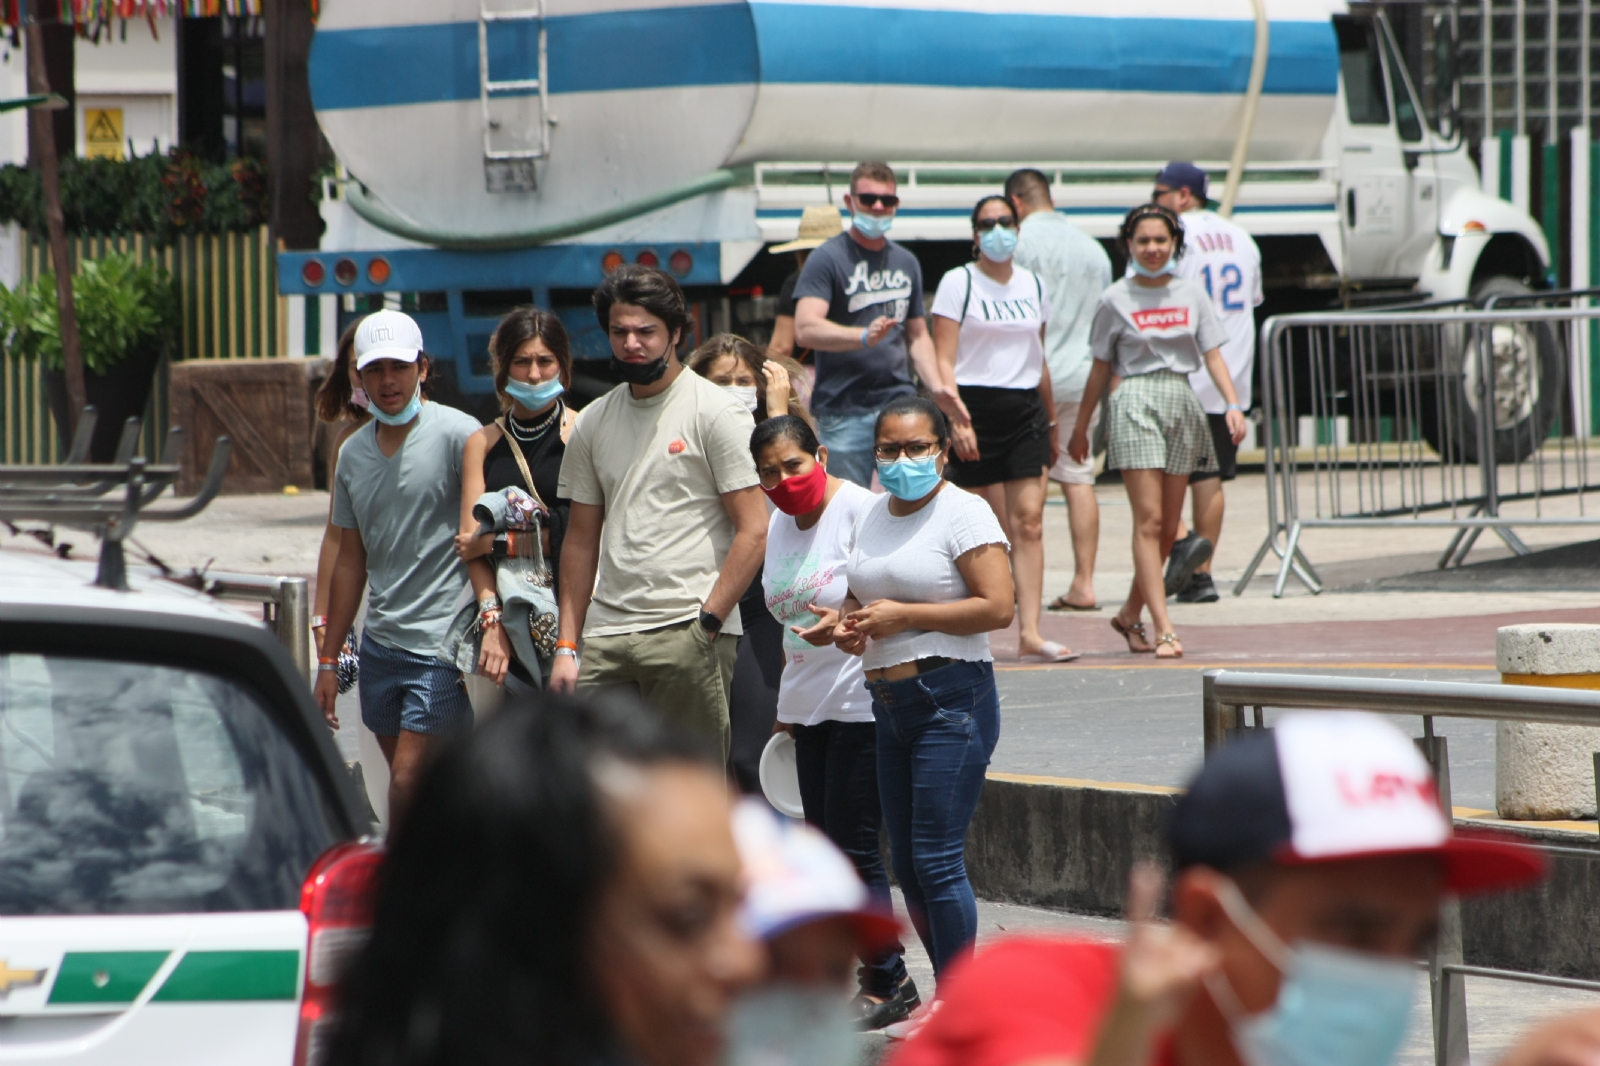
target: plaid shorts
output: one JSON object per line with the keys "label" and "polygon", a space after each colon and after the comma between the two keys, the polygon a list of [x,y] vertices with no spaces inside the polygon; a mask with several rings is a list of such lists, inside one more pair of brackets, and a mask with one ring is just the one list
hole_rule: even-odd
{"label": "plaid shorts", "polygon": [[1186,375],[1162,370],[1123,379],[1109,398],[1108,465],[1120,470],[1159,469],[1173,476],[1186,476],[1197,472],[1214,472],[1219,468],[1207,418]]}
{"label": "plaid shorts", "polygon": [[363,633],[359,655],[359,694],[363,721],[376,736],[395,737],[403,730],[420,734],[435,735],[473,724],[474,714],[459,671],[443,660],[381,645]]}

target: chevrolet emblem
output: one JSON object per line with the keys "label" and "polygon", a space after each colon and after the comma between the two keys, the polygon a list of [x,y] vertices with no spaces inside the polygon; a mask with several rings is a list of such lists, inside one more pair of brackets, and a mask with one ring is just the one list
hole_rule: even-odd
{"label": "chevrolet emblem", "polygon": [[46,976],[47,969],[11,969],[6,960],[0,960],[0,997],[7,996],[14,988],[32,987],[40,985]]}

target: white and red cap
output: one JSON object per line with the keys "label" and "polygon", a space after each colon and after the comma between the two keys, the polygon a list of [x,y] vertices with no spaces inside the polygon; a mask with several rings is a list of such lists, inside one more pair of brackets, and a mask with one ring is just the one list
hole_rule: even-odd
{"label": "white and red cap", "polygon": [[740,801],[733,811],[733,833],[744,867],[746,890],[740,919],[749,936],[764,940],[818,919],[846,917],[855,928],[863,953],[873,953],[895,942],[901,926],[890,912],[875,905],[851,862],[825,835],[808,824],[781,817],[762,800],[751,797]]}
{"label": "white and red cap", "polygon": [[1413,741],[1380,716],[1355,712],[1294,713],[1281,718],[1270,733],[1249,734],[1227,744],[1207,762],[1176,805],[1168,830],[1175,868],[1200,865],[1226,870],[1257,861],[1291,864],[1403,854],[1436,854],[1444,866],[1446,891],[1460,894],[1515,887],[1541,879],[1547,867],[1540,852],[1495,834],[1458,834],[1442,809],[1431,770]]}
{"label": "white and red cap", "polygon": [[353,353],[357,371],[378,360],[391,359],[403,362],[415,362],[422,353],[424,346],[423,336],[419,327],[411,317],[401,312],[387,309],[368,314],[359,324],[353,339]]}

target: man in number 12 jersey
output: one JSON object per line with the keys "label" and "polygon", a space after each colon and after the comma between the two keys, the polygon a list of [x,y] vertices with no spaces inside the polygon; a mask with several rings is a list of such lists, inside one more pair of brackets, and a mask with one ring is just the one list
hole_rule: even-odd
{"label": "man in number 12 jersey", "polygon": [[[1176,264],[1175,273],[1204,285],[1227,335],[1221,349],[1243,411],[1250,410],[1256,343],[1254,308],[1263,301],[1260,250],[1245,229],[1207,209],[1207,172],[1190,163],[1173,162],[1156,175],[1153,201],[1178,213],[1185,229],[1185,254]],[[1218,474],[1196,473],[1191,479],[1193,529],[1180,537],[1171,550],[1166,589],[1181,602],[1214,602],[1219,598],[1210,573],[1213,554],[1221,534],[1224,512],[1223,482],[1236,478],[1237,450],[1226,427],[1227,404],[1203,369],[1189,378],[1207,415],[1218,456]]]}

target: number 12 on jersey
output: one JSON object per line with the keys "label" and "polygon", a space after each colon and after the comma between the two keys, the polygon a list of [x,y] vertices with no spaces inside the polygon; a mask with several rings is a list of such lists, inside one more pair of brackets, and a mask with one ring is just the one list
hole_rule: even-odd
{"label": "number 12 on jersey", "polygon": [[[1226,312],[1238,312],[1246,309],[1241,294],[1243,283],[1242,271],[1237,264],[1230,263],[1222,265],[1217,273],[1222,285],[1220,300],[1220,308]],[[1201,269],[1207,293],[1213,300],[1217,300],[1213,285],[1213,267],[1209,263]]]}

